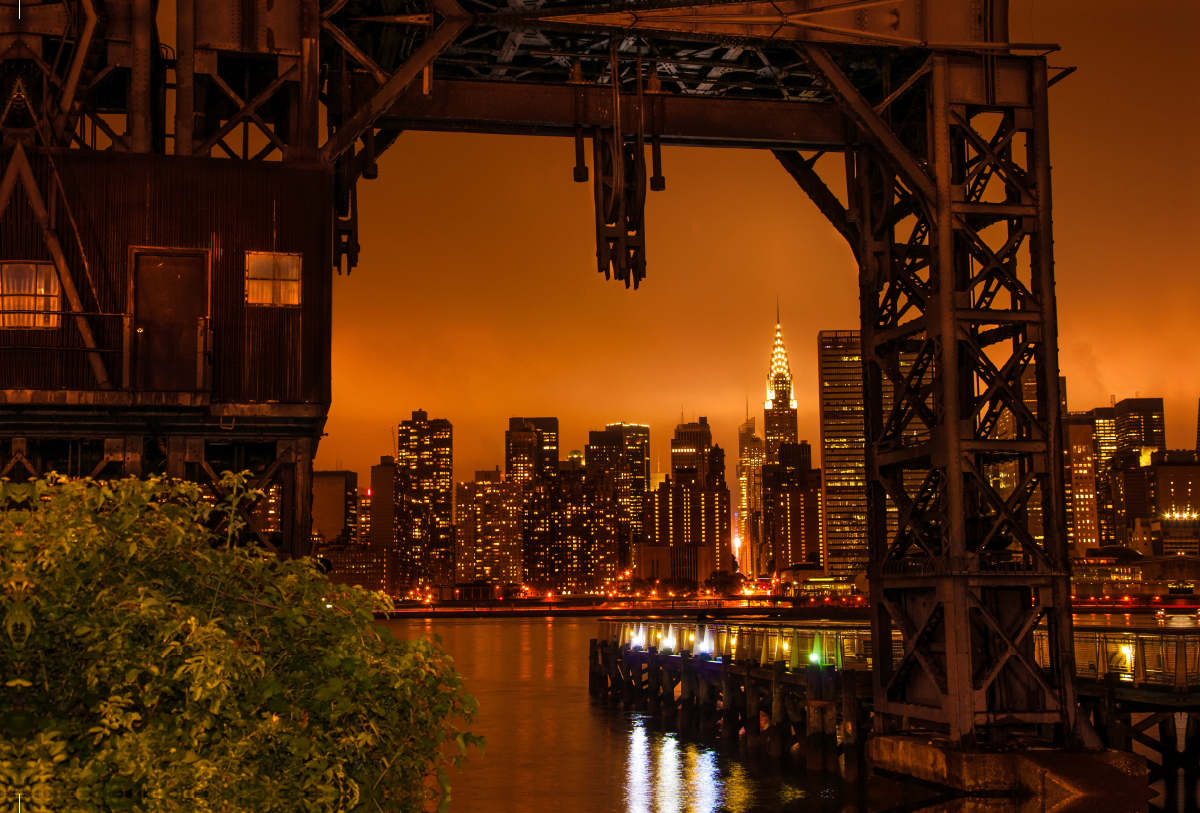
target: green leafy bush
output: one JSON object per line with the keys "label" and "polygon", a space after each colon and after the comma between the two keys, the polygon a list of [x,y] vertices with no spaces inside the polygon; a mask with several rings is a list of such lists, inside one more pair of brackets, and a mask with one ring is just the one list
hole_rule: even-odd
{"label": "green leafy bush", "polygon": [[69,481],[53,477],[23,484],[0,481],[0,800],[15,810],[18,792],[29,813],[81,811],[407,811],[449,804],[446,770],[483,741],[457,727],[472,720],[476,707],[437,639],[398,642],[374,623],[373,611],[390,606],[382,596],[330,583],[310,561],[285,561],[228,544],[236,525],[236,503],[245,496],[240,478],[228,476],[222,485],[231,496],[212,508],[193,484],[165,480]]}

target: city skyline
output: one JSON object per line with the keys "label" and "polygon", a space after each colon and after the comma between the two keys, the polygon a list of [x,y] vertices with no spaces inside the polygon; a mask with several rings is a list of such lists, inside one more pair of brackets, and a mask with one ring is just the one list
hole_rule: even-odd
{"label": "city skyline", "polygon": [[[652,467],[667,469],[670,433],[683,406],[687,419],[708,415],[718,444],[734,450],[748,397],[762,429],[761,388],[778,294],[797,390],[799,435],[813,443],[818,433],[816,354],[808,349],[818,331],[858,329],[857,269],[847,245],[767,151],[663,147],[665,190],[648,197],[648,276],[636,293],[595,273],[592,188],[571,182],[572,140],[408,132],[379,162],[380,182],[360,187],[362,263],[351,275],[334,278],[333,402],[316,466],[363,471],[389,448],[388,428],[417,406],[455,421],[457,480],[502,461],[504,424],[511,416],[553,414],[563,423],[563,452],[584,447],[588,432],[622,420],[652,426]],[[1200,285],[1186,241],[1174,239],[1200,221],[1200,205],[1191,194],[1199,169],[1174,157],[1200,127],[1200,106],[1171,104],[1169,76],[1178,71],[1184,33],[1194,29],[1195,4],[1158,5],[1134,19],[1068,0],[1034,4],[1021,0],[1011,8],[1015,35],[1026,41],[1063,43],[1052,63],[1080,68],[1051,89],[1055,230],[1061,373],[1070,381],[1070,411],[1084,411],[1142,393],[1165,399],[1168,446],[1189,449],[1195,443],[1200,354],[1188,354]],[[498,188],[519,206],[487,203]],[[691,203],[715,199],[714,210],[701,216]],[[841,192],[839,173],[827,171],[830,187]],[[397,195],[395,185],[422,190],[421,195]],[[424,239],[455,232],[465,239]],[[1117,48],[1129,59],[1107,58]]]}
{"label": "city skyline", "polygon": [[[554,415],[561,428],[557,437],[559,459],[566,460],[571,451],[585,452],[590,434],[623,422],[650,428],[650,473],[671,474],[671,435],[677,425],[707,419],[712,433],[712,443],[734,452],[724,456],[725,476],[733,492],[737,491],[737,456],[739,428],[750,418],[761,428],[766,414],[765,401],[748,396],[742,405],[743,415],[735,420],[728,417],[729,412],[692,410],[654,423],[620,415],[589,426],[567,425],[558,416],[564,410],[550,402],[540,412]],[[475,447],[495,446],[498,450],[495,458],[478,457],[474,463],[463,460],[462,444],[466,433],[457,428],[460,424],[451,414],[446,416],[455,426],[455,462],[452,480],[457,483],[471,482],[475,472],[500,467],[503,472],[506,461],[506,437],[513,421],[532,420],[518,415],[493,417],[494,426],[491,430],[485,425],[476,431],[483,437],[466,437],[468,444],[474,443]],[[791,393],[798,416],[798,440],[813,445],[813,467],[822,468],[822,458],[817,352],[812,352],[812,387],[807,390],[800,386]],[[1192,407],[1191,415],[1173,415],[1168,402],[1165,407],[1165,449],[1200,449],[1200,406]],[[357,471],[365,477],[380,455],[392,450],[397,423],[386,427],[385,446],[365,452],[367,463],[359,469],[345,457],[334,458],[325,452],[326,438],[316,459],[315,470]],[[1074,382],[1068,378],[1068,412],[1075,413],[1108,408],[1117,401],[1160,396],[1142,389],[1126,395],[1112,394],[1101,403],[1083,403],[1074,392]],[[1180,398],[1182,409],[1200,401],[1195,395],[1185,394]],[[807,355],[801,350],[789,359],[793,366],[805,366],[804,362],[796,363],[795,359]],[[804,345],[811,350],[820,334],[829,331],[821,330]],[[402,415],[412,411],[414,407],[401,405],[396,411]],[[811,433],[805,433],[805,417],[813,427]],[[768,344],[773,348],[777,345],[777,331]],[[725,415],[720,423],[712,418],[712,414]],[[527,410],[525,414],[534,414],[536,410]]]}

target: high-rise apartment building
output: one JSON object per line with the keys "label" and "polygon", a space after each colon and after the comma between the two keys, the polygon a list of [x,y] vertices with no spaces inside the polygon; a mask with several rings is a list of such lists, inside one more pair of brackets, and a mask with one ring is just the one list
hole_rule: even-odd
{"label": "high-rise apartment building", "polygon": [[521,584],[523,575],[522,544],[522,485],[515,482],[504,482],[498,470],[476,472],[475,481],[458,483],[456,504],[455,579],[457,583],[484,581],[494,584]]}
{"label": "high-rise apartment building", "polygon": [[647,505],[648,542],[639,551],[637,570],[639,577],[652,580],[679,579],[702,582],[709,578],[714,571],[730,571],[732,564],[730,506],[728,489],[723,483],[718,486],[703,486],[689,470],[678,480],[668,477],[652,494]]}
{"label": "high-rise apartment building", "polygon": [[725,467],[724,450],[718,445],[712,443],[711,428],[705,416],[701,416],[698,422],[682,423],[677,425],[671,444],[671,474],[674,479],[685,480],[693,478],[701,485],[714,487],[725,484]]}
{"label": "high-rise apartment building", "polygon": [[397,427],[397,492],[398,544],[400,555],[400,579],[410,587],[427,584],[450,585],[454,580],[453,473],[453,430],[450,421],[443,419],[430,419],[425,411],[417,410]]}
{"label": "high-rise apartment building", "polygon": [[556,417],[533,418],[515,417],[510,419],[505,438],[506,454],[506,475],[511,482],[525,483],[533,481],[549,482],[557,475],[559,460],[559,423]]}
{"label": "high-rise apartment building", "polygon": [[1094,428],[1090,412],[1076,412],[1067,414],[1064,420],[1066,435],[1067,477],[1070,482],[1070,493],[1071,509],[1069,513],[1068,536],[1072,556],[1081,556],[1086,554],[1087,549],[1099,546],[1100,538]]}
{"label": "high-rise apartment building", "polygon": [[729,495],[724,476],[724,454],[720,447],[711,444],[711,430],[704,416],[698,422],[678,424],[672,443],[672,475],[659,485],[648,500],[646,511],[647,543],[639,548],[636,571],[644,578],[667,578],[703,581],[715,571],[729,571],[732,567],[731,533]]}
{"label": "high-rise apartment building", "polygon": [[371,467],[370,480],[371,485],[368,494],[370,498],[369,513],[369,537],[371,547],[375,548],[393,550],[397,549],[397,505],[399,497],[397,485],[397,470],[395,458],[391,456],[381,456],[379,464]]}
{"label": "high-rise apartment building", "polygon": [[822,533],[821,474],[819,470],[810,468],[801,475],[787,478],[774,493],[773,522],[774,537],[772,545],[777,572],[796,566],[823,566]]}
{"label": "high-rise apartment building", "polygon": [[613,476],[605,470],[582,468],[561,469],[556,485],[554,502],[556,537],[550,562],[549,585],[558,590],[570,593],[585,592],[602,589],[618,577],[620,552],[617,490]]}
{"label": "high-rise apartment building", "polygon": [[508,480],[522,486],[522,540],[523,578],[525,583],[542,588],[554,586],[555,556],[557,541],[556,483],[559,470],[559,423],[556,417],[525,418],[515,417],[510,419],[505,436],[505,467]]}
{"label": "high-rise apartment building", "polygon": [[1093,429],[1093,435],[1096,463],[1099,468],[1103,468],[1118,452],[1118,444],[1115,406],[1094,408],[1090,412]]}
{"label": "high-rise apartment building", "polygon": [[541,479],[540,452],[537,433],[531,425],[514,428],[510,423],[510,428],[505,433],[505,474],[510,482],[523,485]]}
{"label": "high-rise apartment building", "polygon": [[764,542],[755,573],[760,575],[798,565],[819,565],[823,563],[822,539],[823,511],[821,496],[821,471],[812,468],[811,446],[806,441],[780,444],[777,462],[763,465]]}
{"label": "high-rise apartment building", "polygon": [[1164,450],[1151,452],[1147,459],[1137,452],[1119,453],[1110,463],[1117,520],[1117,543],[1134,548],[1147,555],[1200,554],[1200,451],[1186,450]]}
{"label": "high-rise apartment building", "polygon": [[589,442],[585,450],[586,469],[589,476],[594,477],[602,473],[611,477],[617,506],[619,549],[618,557],[621,568],[632,566],[637,544],[645,539],[644,512],[646,496],[649,490],[649,426],[621,422],[608,424],[603,431],[589,432]]}
{"label": "high-rise apartment building", "polygon": [[395,593],[394,586],[397,582],[398,554],[394,549],[373,548],[357,546],[355,547],[336,547],[322,551],[321,556],[330,565],[329,579],[331,583],[358,586],[368,590],[381,591],[391,595]]}
{"label": "high-rise apartment building", "polygon": [[1093,434],[1094,463],[1096,470],[1098,541],[1100,546],[1117,544],[1117,521],[1113,496],[1111,472],[1111,462],[1116,455],[1118,447],[1115,410],[1115,406],[1096,408],[1090,411]]}
{"label": "high-rise apartment building", "polygon": [[767,392],[764,404],[765,463],[777,462],[779,446],[784,443],[796,443],[798,439],[797,418],[797,405],[794,395],[793,380],[780,326],[777,318],[777,328],[767,378]]}
{"label": "high-rise apartment building", "polygon": [[818,336],[818,362],[821,450],[822,454],[825,564],[829,576],[837,578],[853,578],[865,569],[868,553],[865,466],[865,424],[862,363],[859,331],[821,331]]}
{"label": "high-rise apartment building", "polygon": [[712,460],[712,433],[706,417],[701,415],[698,422],[681,423],[676,426],[675,433],[671,443],[671,475],[677,478],[683,473],[694,472],[700,482],[708,482],[710,477],[709,471]]}
{"label": "high-rise apartment building", "polygon": [[[839,579],[851,579],[865,570],[868,556],[866,468],[866,429],[861,340],[859,330],[845,331],[821,331],[818,335],[818,377],[820,413],[824,562],[827,575]],[[926,470],[906,467],[900,480],[911,499],[916,497],[926,476]],[[928,431],[919,419],[913,419],[902,431],[905,446],[913,446],[928,441]],[[890,537],[897,533],[901,513],[890,498],[886,504],[886,530]],[[883,415],[885,423],[893,405],[893,384],[885,378],[881,383]],[[905,351],[899,355],[900,373],[909,374],[917,360],[917,353]]]}
{"label": "high-rise apartment building", "polygon": [[371,513],[372,489],[368,488],[365,492],[360,495],[358,505],[358,544],[361,546],[371,546]]}
{"label": "high-rise apartment building", "polygon": [[348,471],[319,471],[313,473],[312,488],[312,518],[314,539],[319,536],[324,545],[350,546],[358,544],[358,500],[357,473]]}
{"label": "high-rise apartment building", "polygon": [[1159,398],[1128,398],[1118,402],[1115,406],[1115,415],[1118,453],[1134,452],[1148,456],[1154,451],[1166,450],[1163,400]]}
{"label": "high-rise apartment building", "polygon": [[737,518],[737,539],[733,556],[738,558],[739,569],[746,573],[754,573],[751,564],[753,553],[760,550],[763,537],[763,488],[762,475],[765,458],[765,448],[763,440],[755,434],[755,418],[749,415],[738,431],[738,462],[736,470],[739,494]]}

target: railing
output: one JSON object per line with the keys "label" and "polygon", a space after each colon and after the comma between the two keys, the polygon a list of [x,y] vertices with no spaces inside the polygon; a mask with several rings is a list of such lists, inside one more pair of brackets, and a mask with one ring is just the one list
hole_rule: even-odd
{"label": "railing", "polygon": [[788,624],[684,623],[668,621],[621,620],[600,621],[599,640],[615,641],[619,645],[629,644],[633,649],[655,647],[661,652],[669,654],[683,651],[733,659],[751,658],[763,663],[787,659],[790,668],[799,668],[809,663],[845,668],[870,669],[871,645],[869,626],[824,624],[794,625]]}
{"label": "railing", "polygon": [[[1114,630],[1090,628],[1076,628],[1073,636],[1077,678],[1104,680],[1107,674],[1117,674],[1121,681],[1180,689],[1200,685],[1200,628],[1130,630]],[[1038,664],[1044,665],[1048,663],[1046,634],[1042,632],[1036,640]]]}
{"label": "railing", "polygon": [[[708,623],[622,619],[601,621],[597,639],[630,645],[633,649],[654,647],[666,654],[688,651],[696,655],[707,654],[714,658],[753,659],[763,664],[785,659],[793,670],[810,663],[845,669],[871,669],[873,652],[870,629],[866,624]],[[1102,680],[1114,673],[1118,680],[1148,687],[1183,690],[1200,685],[1200,627],[1135,629],[1078,627],[1074,631],[1076,675],[1083,680]],[[1040,667],[1050,666],[1048,632],[1040,628],[1034,631],[1035,659]],[[899,632],[893,632],[893,659],[898,666],[903,648]]]}

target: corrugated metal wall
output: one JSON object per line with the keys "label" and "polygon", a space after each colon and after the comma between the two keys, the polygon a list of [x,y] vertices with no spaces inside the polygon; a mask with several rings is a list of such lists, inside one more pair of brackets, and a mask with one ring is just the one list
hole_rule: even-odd
{"label": "corrugated metal wall", "polygon": [[[45,155],[29,154],[44,198],[55,202],[54,223],[86,311],[105,315],[89,317],[112,380],[118,388],[122,379],[123,314],[129,312],[130,247],[201,248],[210,252],[213,345],[212,378],[214,402],[328,402],[331,287],[332,174],[325,169],[216,159],[123,155],[74,151],[53,157],[87,256],[95,292],[85,273],[79,247]],[[0,389],[96,389],[81,338],[70,317],[64,317],[60,330],[0,330]],[[245,305],[245,252],[276,251],[303,255],[301,306],[295,309]],[[20,184],[0,223],[0,260],[51,260]]]}

